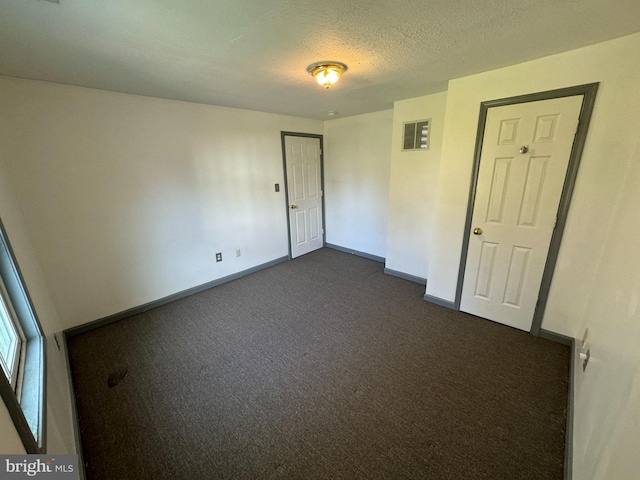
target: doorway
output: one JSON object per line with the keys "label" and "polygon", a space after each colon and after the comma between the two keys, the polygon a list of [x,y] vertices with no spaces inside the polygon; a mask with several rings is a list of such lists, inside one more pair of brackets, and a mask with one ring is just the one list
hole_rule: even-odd
{"label": "doorway", "polygon": [[592,84],[548,92],[482,103],[476,149],[456,303],[460,310],[538,335],[579,163],[598,84]]}
{"label": "doorway", "polygon": [[323,184],[322,145],[322,136],[306,134],[283,132],[282,137],[285,177],[290,253],[290,258],[294,258],[324,247],[324,217]]}

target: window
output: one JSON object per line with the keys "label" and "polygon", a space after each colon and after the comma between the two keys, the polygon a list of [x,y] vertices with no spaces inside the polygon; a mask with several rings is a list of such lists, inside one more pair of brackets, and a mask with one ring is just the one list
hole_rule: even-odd
{"label": "window", "polygon": [[404,123],[403,138],[403,151],[422,150],[428,150],[429,146],[429,138],[430,120],[421,120]]}
{"label": "window", "polygon": [[0,372],[0,394],[19,434],[27,453],[41,453],[45,452],[44,437],[45,386],[44,381],[44,337],[3,225],[0,220]]}
{"label": "window", "polygon": [[0,364],[10,384],[14,391],[18,391],[20,386],[18,379],[21,373],[20,366],[24,343],[25,339],[15,313],[8,298],[4,284],[0,277]]}

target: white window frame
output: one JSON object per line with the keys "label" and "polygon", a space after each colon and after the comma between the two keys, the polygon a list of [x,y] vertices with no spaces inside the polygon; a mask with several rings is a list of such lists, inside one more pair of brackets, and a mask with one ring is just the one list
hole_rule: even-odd
{"label": "white window frame", "polygon": [[20,398],[23,374],[24,373],[25,345],[26,339],[19,322],[3,281],[0,276],[0,328],[4,327],[11,337],[14,337],[9,341],[13,344],[10,348],[7,359],[0,350],[0,364],[6,376],[18,399]]}
{"label": "white window frame", "polygon": [[[27,453],[32,454],[42,454],[46,452],[46,361],[45,356],[46,344],[44,334],[19,267],[2,221],[0,218],[0,302],[3,313],[1,320],[10,332],[18,332],[20,350],[10,349],[11,357],[0,370],[0,395],[7,409]],[[5,365],[10,373],[5,375]],[[11,361],[14,365],[9,368]]]}

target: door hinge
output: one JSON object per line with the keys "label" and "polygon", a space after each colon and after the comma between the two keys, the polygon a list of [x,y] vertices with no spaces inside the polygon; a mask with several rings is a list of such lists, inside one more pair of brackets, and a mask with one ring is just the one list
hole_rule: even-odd
{"label": "door hinge", "polygon": [[576,123],[575,127],[574,136],[578,133],[580,122],[580,120],[577,120]]}

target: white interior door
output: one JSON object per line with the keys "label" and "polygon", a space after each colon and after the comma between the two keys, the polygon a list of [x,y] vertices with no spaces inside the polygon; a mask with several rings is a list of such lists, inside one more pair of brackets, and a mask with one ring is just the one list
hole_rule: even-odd
{"label": "white interior door", "polygon": [[541,101],[490,108],[487,114],[476,191],[460,307],[463,311],[526,331],[530,330],[567,170],[583,98],[579,95]]}
{"label": "white interior door", "polygon": [[292,259],[323,247],[323,213],[321,181],[321,161],[320,138],[293,136],[285,135],[285,157],[289,206],[290,239]]}

